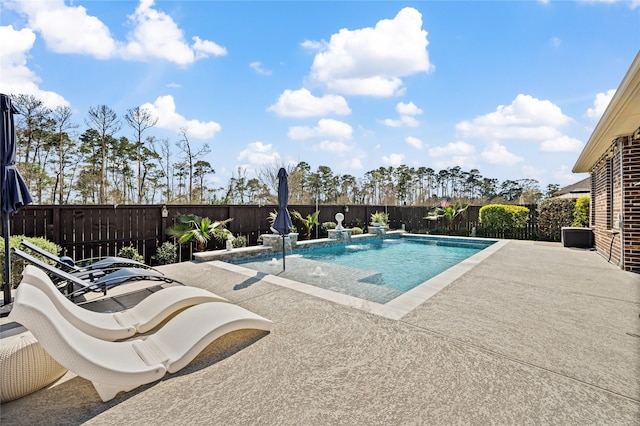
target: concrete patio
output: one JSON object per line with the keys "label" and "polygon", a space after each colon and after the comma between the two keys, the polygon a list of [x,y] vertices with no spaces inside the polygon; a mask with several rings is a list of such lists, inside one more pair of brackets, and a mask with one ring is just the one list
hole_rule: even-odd
{"label": "concrete patio", "polygon": [[553,243],[512,241],[398,321],[276,285],[259,272],[235,273],[211,263],[181,263],[162,267],[162,272],[189,285],[206,288],[275,322],[269,334],[251,330],[234,332],[213,343],[186,368],[177,373],[102,403],[90,382],[68,373],[56,384],[1,406],[0,422],[4,425],[69,424],[109,425],[118,424],[319,425],[499,424],[640,425],[640,275],[624,272],[593,251],[569,249]]}

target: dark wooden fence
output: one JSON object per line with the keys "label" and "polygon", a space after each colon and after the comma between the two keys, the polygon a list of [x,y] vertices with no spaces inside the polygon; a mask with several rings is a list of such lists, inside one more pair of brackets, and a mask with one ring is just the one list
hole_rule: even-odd
{"label": "dark wooden fence", "polygon": [[[214,220],[234,219],[227,226],[234,235],[246,236],[249,245],[256,245],[260,234],[270,233],[268,218],[270,212],[276,212],[277,205],[116,205],[37,205],[29,206],[11,217],[11,234],[48,238],[62,247],[64,254],[76,259],[100,256],[115,255],[124,246],[134,246],[148,263],[160,244],[170,239],[166,234],[167,228],[171,226],[177,214],[194,214]],[[365,229],[372,213],[379,211],[388,212],[391,229],[405,229],[410,232],[421,233],[441,233],[445,225],[443,221],[432,221],[423,219],[431,209],[427,207],[354,205],[319,205],[319,223],[334,222],[336,213],[341,212],[345,215],[344,226],[349,227],[359,226]],[[459,235],[470,235],[475,227],[477,235],[483,235],[479,219],[479,206],[470,206],[464,215],[456,220],[454,234]],[[488,237],[523,239],[535,239],[537,235],[537,221],[535,205],[529,205],[530,219],[527,227],[514,235],[484,235]],[[315,211],[315,205],[289,205],[289,211],[298,211],[304,216]],[[180,259],[186,260],[191,258],[191,248],[181,248]],[[312,231],[312,238],[326,236],[325,232],[321,229]],[[208,244],[208,249],[222,248],[222,244],[213,240]]]}

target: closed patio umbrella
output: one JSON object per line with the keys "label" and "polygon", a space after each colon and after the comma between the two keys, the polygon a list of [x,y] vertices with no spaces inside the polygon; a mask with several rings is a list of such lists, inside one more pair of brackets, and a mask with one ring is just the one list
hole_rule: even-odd
{"label": "closed patio umbrella", "polygon": [[292,223],[290,215],[287,208],[289,191],[288,186],[288,174],[284,168],[280,168],[278,175],[278,210],[272,227],[282,236],[283,264],[283,270],[285,270],[285,236],[288,235],[292,227]]}
{"label": "closed patio umbrella", "polygon": [[16,136],[14,122],[14,114],[18,113],[12,102],[10,97],[4,94],[0,94],[0,102],[1,116],[0,121],[2,129],[0,136],[0,198],[1,202],[0,209],[3,219],[3,235],[5,242],[5,265],[3,291],[5,305],[11,302],[11,259],[9,243],[10,225],[9,215],[19,210],[32,202],[32,198],[23,179],[15,166],[16,158]]}

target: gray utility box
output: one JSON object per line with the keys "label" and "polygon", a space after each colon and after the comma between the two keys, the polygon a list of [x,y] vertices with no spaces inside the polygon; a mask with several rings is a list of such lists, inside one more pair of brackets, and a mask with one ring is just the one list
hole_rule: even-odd
{"label": "gray utility box", "polygon": [[561,240],[564,247],[588,248],[592,248],[594,245],[594,237],[593,232],[590,228],[578,227],[561,227]]}

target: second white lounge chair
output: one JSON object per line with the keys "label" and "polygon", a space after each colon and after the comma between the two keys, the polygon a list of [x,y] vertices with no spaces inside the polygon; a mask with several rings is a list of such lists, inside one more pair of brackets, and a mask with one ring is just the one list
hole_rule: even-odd
{"label": "second white lounge chair", "polygon": [[34,265],[26,265],[23,274],[23,278],[20,285],[31,285],[36,287],[49,297],[59,312],[73,325],[85,333],[102,340],[112,341],[128,338],[138,333],[144,333],[151,330],[173,314],[185,308],[205,302],[227,302],[227,300],[209,291],[197,287],[185,286],[168,287],[153,293],[128,310],[114,313],[99,313],[88,310],[77,305],[62,295],[44,271]]}
{"label": "second white lounge chair", "polygon": [[177,372],[188,364],[206,347],[222,335],[241,329],[258,329],[267,331],[271,329],[272,322],[239,306],[228,303],[212,302],[200,304],[184,310],[169,321],[155,333],[144,338],[121,342],[110,342],[98,339],[81,331],[68,322],[56,308],[51,300],[39,289],[30,285],[19,285],[9,318],[25,326],[35,337],[48,354],[66,368],[79,376],[91,381],[102,400],[107,401],[113,398],[121,391],[128,391],[160,379],[167,373]]}

